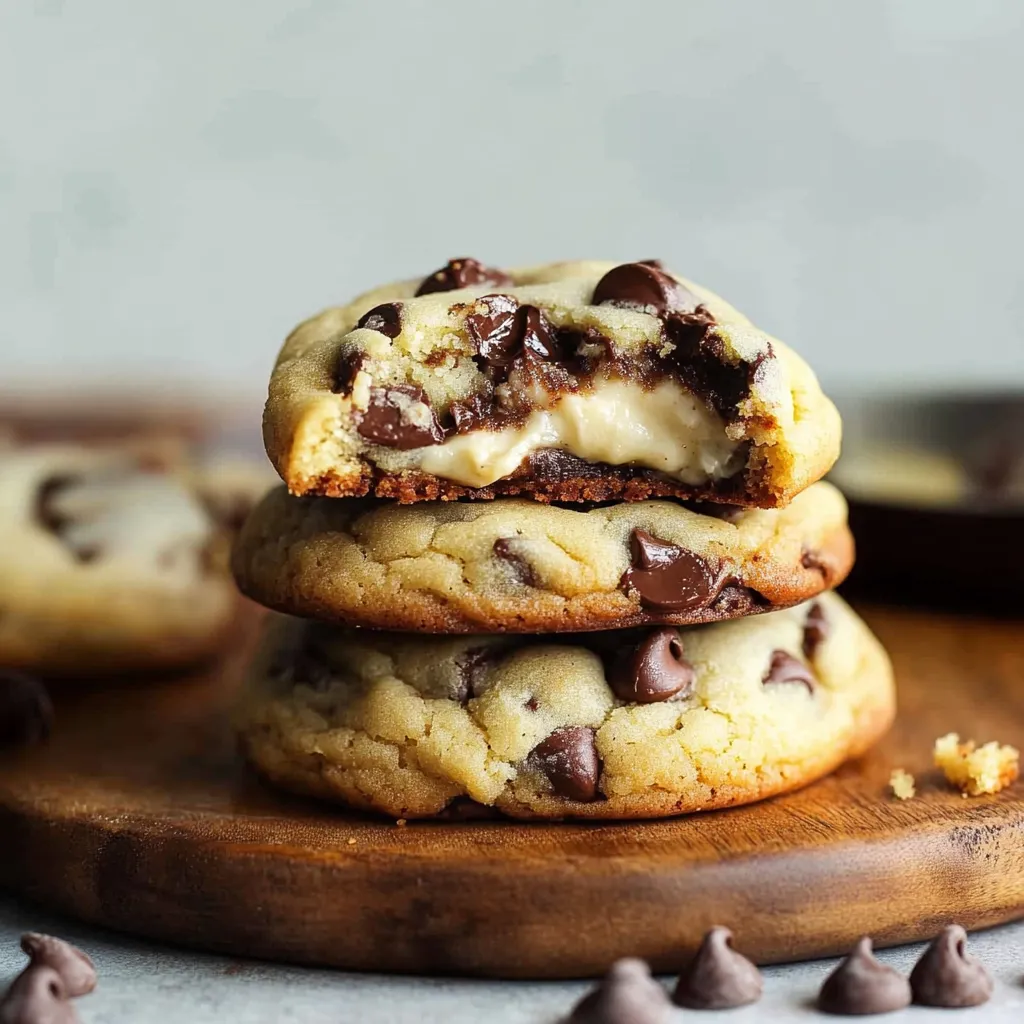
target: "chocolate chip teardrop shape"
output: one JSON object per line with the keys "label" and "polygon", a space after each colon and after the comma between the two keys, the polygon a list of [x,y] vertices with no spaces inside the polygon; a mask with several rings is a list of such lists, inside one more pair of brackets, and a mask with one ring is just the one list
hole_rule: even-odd
{"label": "chocolate chip teardrop shape", "polygon": [[555,793],[569,800],[580,802],[591,802],[597,798],[600,762],[596,747],[594,730],[587,727],[571,726],[557,730],[535,747],[529,758],[543,772],[550,782]]}
{"label": "chocolate chip teardrop shape", "polygon": [[664,1024],[670,1016],[671,1007],[666,993],[659,983],[652,978],[647,964],[640,960],[631,958],[617,961],[594,990],[588,993],[574,1008],[567,1020],[567,1024]]}
{"label": "chocolate chip teardrop shape", "polygon": [[29,957],[32,965],[43,965],[56,971],[60,976],[69,997],[75,998],[89,994],[95,989],[97,982],[96,970],[91,960],[84,952],[67,942],[56,937],[38,933],[25,933],[21,939],[21,948]]}
{"label": "chocolate chip teardrop shape", "polygon": [[12,983],[0,1000],[0,1024],[78,1024],[80,1019],[58,972],[44,965],[30,964]]}
{"label": "chocolate chip teardrop shape", "polygon": [[816,680],[810,669],[800,661],[787,652],[780,650],[774,650],[769,668],[762,680],[765,686],[781,684],[790,684],[795,683],[804,685],[810,693],[814,693],[816,685]]}
{"label": "chocolate chip teardrop shape", "polygon": [[676,311],[681,312],[692,311],[699,303],[699,299],[662,269],[656,260],[623,264],[607,272],[596,285],[592,300],[593,305],[608,304],[662,314]]}
{"label": "chocolate chip teardrop shape", "polygon": [[444,433],[433,412],[425,392],[416,385],[394,385],[386,388],[375,387],[370,389],[369,406],[362,414],[357,425],[357,430],[360,435],[373,443],[401,450],[407,450],[441,443],[444,439]]}
{"label": "chocolate chip teardrop shape", "polygon": [[357,327],[373,330],[385,335],[390,338],[396,338],[402,331],[401,304],[397,303],[386,303],[373,308],[363,315],[357,322]]}
{"label": "chocolate chip teardrop shape", "polygon": [[762,994],[763,982],[757,966],[732,948],[733,935],[729,929],[716,926],[707,933],[697,954],[680,976],[672,998],[680,1006],[696,1009],[724,1009],[746,1005],[757,1001]]}
{"label": "chocolate chip teardrop shape", "polygon": [[910,984],[914,1001],[919,1004],[947,1008],[961,1008],[981,1005],[990,998],[993,990],[993,980],[984,965],[966,951],[966,933],[960,925],[949,925],[926,949],[910,974]]}
{"label": "chocolate chip teardrop shape", "polygon": [[909,981],[892,968],[879,962],[872,954],[871,938],[862,937],[849,955],[824,982],[818,996],[818,1008],[824,1012],[840,1015],[864,1015],[891,1012],[908,1006],[911,1001],[911,990]]}
{"label": "chocolate chip teardrop shape", "polygon": [[638,595],[642,606],[659,611],[678,612],[700,609],[711,603],[719,589],[718,574],[707,561],[694,553],[659,539],[640,529],[633,529],[630,540],[632,566],[623,574],[620,584],[627,592],[632,591]]}
{"label": "chocolate chip teardrop shape", "polygon": [[449,291],[481,285],[492,287],[507,287],[513,284],[511,277],[502,270],[486,266],[478,260],[467,257],[451,259],[446,265],[425,278],[415,293],[417,297],[429,294]]}
{"label": "chocolate chip teardrop shape", "polygon": [[609,682],[616,696],[624,702],[646,704],[664,701],[680,693],[686,694],[692,689],[695,677],[694,669],[685,658],[678,631],[669,627],[662,627],[651,631],[637,646],[618,659],[611,670]]}

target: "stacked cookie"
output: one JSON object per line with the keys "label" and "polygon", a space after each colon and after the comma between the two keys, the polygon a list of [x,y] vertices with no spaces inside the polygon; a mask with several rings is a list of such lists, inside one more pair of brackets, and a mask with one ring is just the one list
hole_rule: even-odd
{"label": "stacked cookie", "polygon": [[895,708],[891,670],[882,647],[832,589],[847,575],[854,557],[843,498],[821,479],[839,454],[840,419],[804,361],[716,296],[649,261],[620,265],[578,261],[505,272],[464,258],[421,280],[383,287],[301,324],[286,341],[272,376],[264,426],[267,451],[287,486],[271,493],[247,520],[234,551],[234,571],[242,590],[277,612],[253,669],[239,727],[252,764],[276,785],[403,818],[497,811],[520,818],[664,816],[746,802],[802,785],[869,747],[890,723]]}

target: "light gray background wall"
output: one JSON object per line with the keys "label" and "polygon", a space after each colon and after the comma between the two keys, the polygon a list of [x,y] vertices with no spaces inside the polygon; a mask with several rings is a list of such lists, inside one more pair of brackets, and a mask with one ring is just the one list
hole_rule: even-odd
{"label": "light gray background wall", "polygon": [[245,394],[262,391],[275,347],[295,320],[381,280],[425,273],[455,254],[509,264],[594,255],[617,259],[657,257],[721,292],[806,354],[832,386],[885,380],[906,387],[967,381],[1024,384],[1022,240],[1024,236],[1024,4],[1018,0],[455,0],[177,0],[0,0],[0,383],[143,381],[168,393],[196,380]]}

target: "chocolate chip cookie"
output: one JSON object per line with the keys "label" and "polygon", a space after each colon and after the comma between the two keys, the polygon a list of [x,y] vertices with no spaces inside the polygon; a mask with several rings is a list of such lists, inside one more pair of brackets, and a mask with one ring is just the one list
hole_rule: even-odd
{"label": "chocolate chip cookie", "polygon": [[266,450],[293,494],[388,497],[402,502],[521,494],[543,501],[597,501],[671,496],[767,507],[783,505],[830,469],[839,451],[840,417],[803,360],[712,293],[667,271],[656,259],[634,263],[570,262],[505,271],[463,258],[420,280],[401,282],[367,293],[345,307],[330,309],[299,326],[285,342],[271,379],[264,423]]}
{"label": "chocolate chip cookie", "polygon": [[403,818],[498,812],[517,818],[634,818],[666,816],[745,803],[801,786],[869,748],[887,728],[894,715],[894,688],[889,660],[875,638],[840,598],[828,593],[810,603],[758,617],[680,630],[669,627],[551,637],[432,637],[354,631],[287,618],[272,620],[240,711],[239,728],[249,759],[268,780],[284,788]]}
{"label": "chocolate chip cookie", "polygon": [[0,666],[23,668],[43,673],[84,675],[95,672],[172,668],[213,653],[235,606],[228,574],[209,570],[211,557],[223,540],[209,514],[176,475],[126,449],[46,445],[0,450],[0,613]]}
{"label": "chocolate chip cookie", "polygon": [[407,507],[378,499],[295,498],[280,487],[265,499],[244,526],[232,557],[239,588],[258,602],[290,614],[369,628],[435,632],[540,632],[609,629],[653,623],[690,624],[715,621],[792,606],[840,583],[853,563],[853,542],[846,525],[846,502],[832,485],[822,482],[806,490],[784,509],[770,510],[653,500],[589,508],[553,506],[510,497],[489,502],[423,503]]}

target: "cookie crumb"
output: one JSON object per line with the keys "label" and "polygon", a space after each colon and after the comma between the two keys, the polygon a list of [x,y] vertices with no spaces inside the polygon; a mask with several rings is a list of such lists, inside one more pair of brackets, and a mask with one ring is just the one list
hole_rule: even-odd
{"label": "cookie crumb", "polygon": [[403,827],[407,825],[407,819],[401,818],[396,820],[396,827]]}
{"label": "cookie crumb", "polygon": [[352,837],[347,840],[347,845],[352,846],[352,845],[356,845],[357,840],[353,837]]}
{"label": "cookie crumb", "polygon": [[901,768],[897,768],[892,771],[889,782],[890,787],[894,796],[901,801],[913,798],[916,794],[915,780],[913,776]]}
{"label": "cookie crumb", "polygon": [[950,733],[935,740],[933,753],[935,765],[942,770],[947,780],[961,790],[963,796],[975,796],[998,792],[1017,779],[1019,772],[1019,753],[1016,748],[993,741],[976,748],[974,741],[961,742],[958,733]]}

